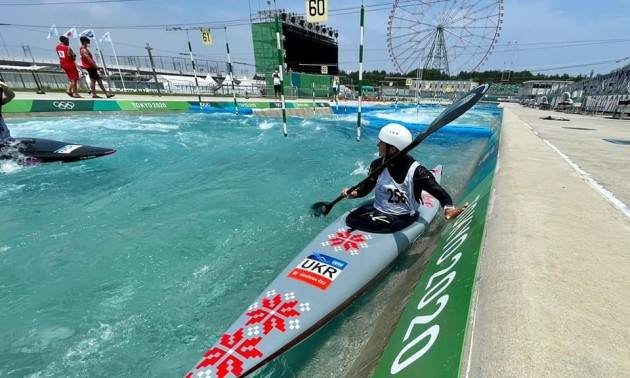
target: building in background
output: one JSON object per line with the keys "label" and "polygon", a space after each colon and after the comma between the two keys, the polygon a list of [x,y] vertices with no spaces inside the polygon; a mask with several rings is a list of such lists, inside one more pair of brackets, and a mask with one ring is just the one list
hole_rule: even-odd
{"label": "building in background", "polygon": [[521,98],[526,99],[535,99],[540,97],[549,95],[554,92],[565,88],[573,83],[573,81],[551,80],[533,80],[524,82],[521,90]]}

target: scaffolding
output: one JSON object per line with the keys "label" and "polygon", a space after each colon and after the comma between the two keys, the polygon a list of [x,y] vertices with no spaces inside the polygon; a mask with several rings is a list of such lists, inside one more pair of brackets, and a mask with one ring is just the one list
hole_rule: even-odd
{"label": "scaffolding", "polygon": [[[166,73],[175,74],[193,74],[193,69],[191,60],[187,57],[153,56],[154,64],[155,68]],[[196,58],[195,63],[200,77],[208,75],[225,77],[227,72],[229,72],[226,61],[210,60]],[[143,71],[150,70],[152,66],[148,56],[117,56],[121,67]],[[254,76],[254,66],[249,64],[234,62],[233,64],[235,75],[242,77],[245,76],[250,78]],[[112,56],[112,60],[109,67],[116,66]]]}

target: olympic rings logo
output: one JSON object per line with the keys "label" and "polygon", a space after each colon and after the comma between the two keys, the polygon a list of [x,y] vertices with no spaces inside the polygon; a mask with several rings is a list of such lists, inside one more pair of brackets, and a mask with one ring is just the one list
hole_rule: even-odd
{"label": "olympic rings logo", "polygon": [[75,106],[76,105],[72,102],[66,102],[62,101],[60,102],[56,101],[52,103],[54,104],[52,105],[62,110],[72,110]]}

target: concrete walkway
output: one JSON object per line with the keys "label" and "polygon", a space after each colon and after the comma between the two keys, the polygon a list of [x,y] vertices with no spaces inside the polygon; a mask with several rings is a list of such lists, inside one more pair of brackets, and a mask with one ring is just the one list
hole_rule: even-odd
{"label": "concrete walkway", "polygon": [[[474,316],[470,327],[469,362],[461,372],[469,377],[628,377],[630,370],[630,215],[624,213],[624,206],[630,205],[630,145],[616,145],[602,140],[608,138],[630,140],[630,122],[528,109],[515,104],[506,104],[504,110],[499,162],[487,226],[484,250],[479,267]],[[541,120],[547,115],[569,118],[569,122]],[[608,190],[612,195],[608,199],[604,196]]]}

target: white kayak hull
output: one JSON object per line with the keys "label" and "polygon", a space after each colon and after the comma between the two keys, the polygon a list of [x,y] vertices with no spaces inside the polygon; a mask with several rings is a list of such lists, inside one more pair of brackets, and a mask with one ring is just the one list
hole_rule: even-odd
{"label": "white kayak hull", "polygon": [[[374,233],[350,229],[345,222],[349,212],[345,213],[320,233],[271,283],[193,368],[185,377],[237,377],[247,375],[306,338],[333,318],[381,279],[395,263],[397,257],[424,233],[435,216],[440,205],[437,200],[423,191],[423,203],[419,208],[419,218],[405,229],[392,233]],[[439,183],[443,167],[439,166],[432,170]]]}

